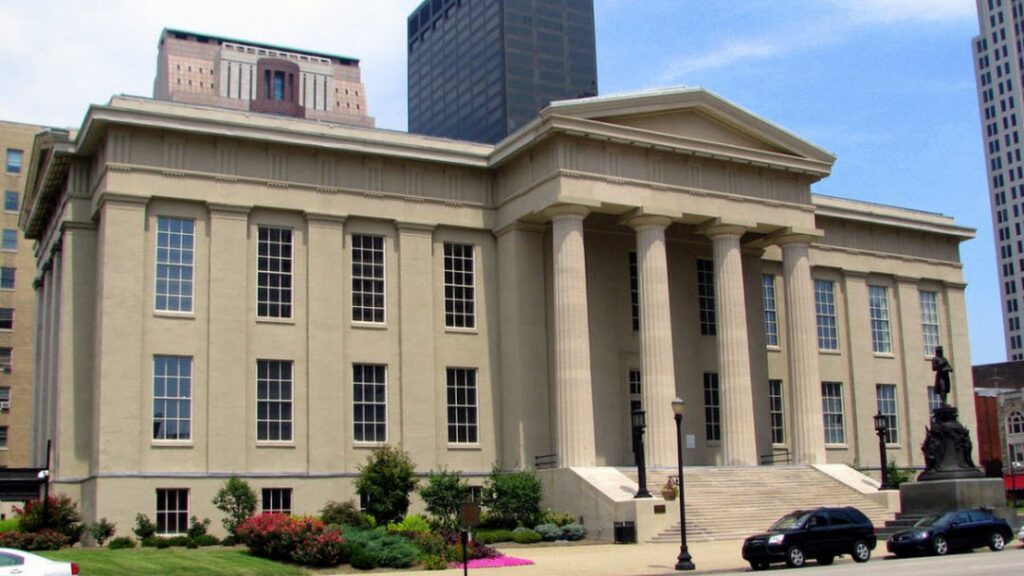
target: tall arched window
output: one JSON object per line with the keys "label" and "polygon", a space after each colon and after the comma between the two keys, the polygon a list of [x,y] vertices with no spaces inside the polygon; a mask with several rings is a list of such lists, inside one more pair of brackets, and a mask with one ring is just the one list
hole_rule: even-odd
{"label": "tall arched window", "polygon": [[1007,432],[1009,435],[1024,434],[1024,413],[1017,411],[1013,411],[1007,417]]}

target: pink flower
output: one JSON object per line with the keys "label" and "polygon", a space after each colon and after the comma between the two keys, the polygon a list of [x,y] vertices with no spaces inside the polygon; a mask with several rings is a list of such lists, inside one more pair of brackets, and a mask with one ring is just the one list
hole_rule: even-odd
{"label": "pink flower", "polygon": [[[533,561],[525,559],[506,556],[494,558],[473,559],[469,561],[468,568],[490,568],[512,566],[534,565]],[[449,567],[462,567],[462,563],[453,562],[449,564]]]}

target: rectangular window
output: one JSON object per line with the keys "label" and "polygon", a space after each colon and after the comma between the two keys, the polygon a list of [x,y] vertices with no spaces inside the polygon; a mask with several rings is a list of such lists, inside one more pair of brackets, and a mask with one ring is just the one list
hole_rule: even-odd
{"label": "rectangular window", "polygon": [[353,439],[358,442],[365,442],[382,443],[387,441],[387,410],[386,365],[353,364],[353,395],[354,411],[353,420],[354,428]]}
{"label": "rectangular window", "polygon": [[629,277],[630,287],[631,309],[632,331],[638,331],[640,323],[640,303],[638,271],[637,252],[629,252]]}
{"label": "rectangular window", "polygon": [[262,318],[291,318],[292,314],[292,230],[284,228],[265,227],[261,226],[258,230],[258,316]]}
{"label": "rectangular window", "polygon": [[0,347],[0,373],[10,373],[12,369],[12,348],[8,347]]}
{"label": "rectangular window", "polygon": [[194,221],[190,219],[167,217],[157,217],[155,309],[159,311],[182,312],[192,312],[193,306],[194,229]]}
{"label": "rectangular window", "polygon": [[706,439],[709,441],[721,441],[720,403],[718,374],[706,372],[703,375],[705,412],[705,419]]}
{"label": "rectangular window", "polygon": [[628,370],[629,390],[630,395],[639,395],[642,393],[641,382],[641,372],[638,370]]}
{"label": "rectangular window", "polygon": [[354,234],[352,238],[352,320],[357,322],[385,323],[385,240],[383,236],[358,235]]}
{"label": "rectangular window", "polygon": [[888,444],[899,444],[899,434],[897,413],[896,386],[892,384],[876,384],[876,393],[877,413],[885,416],[888,428],[887,439]]}
{"label": "rectangular window", "polygon": [[0,308],[0,330],[13,330],[14,318],[14,308]]}
{"label": "rectangular window", "polygon": [[8,448],[8,426],[0,426],[0,449],[4,449],[4,450]]}
{"label": "rectangular window", "polygon": [[0,289],[9,290],[13,290],[15,287],[16,273],[16,269],[11,267],[0,267]]}
{"label": "rectangular window", "polygon": [[929,413],[934,412],[936,409],[941,407],[941,397],[936,391],[935,386],[928,386],[927,389],[928,397]]}
{"label": "rectangular window", "polygon": [[762,285],[763,291],[764,314],[766,346],[779,347],[779,342],[776,301],[775,283],[775,279],[774,275],[764,273]]}
{"label": "rectangular window", "polygon": [[293,415],[293,383],[292,379],[293,365],[292,361],[268,360],[257,360],[257,441],[276,441],[287,442],[292,441]]}
{"label": "rectangular window", "polygon": [[7,251],[17,251],[18,239],[18,232],[14,229],[3,229],[2,238],[2,244],[0,244],[0,250]]}
{"label": "rectangular window", "polygon": [[784,406],[782,380],[772,379],[769,382],[769,395],[770,417],[772,444],[785,444]]}
{"label": "rectangular window", "polygon": [[714,280],[714,266],[712,261],[703,259],[696,259],[697,271],[697,280],[700,326],[701,335],[716,335],[715,289]]}
{"label": "rectangular window", "polygon": [[6,171],[9,173],[16,174],[21,173],[23,161],[23,151],[19,149],[9,149],[6,150]]}
{"label": "rectangular window", "polygon": [[889,326],[889,320],[887,294],[887,288],[882,286],[869,286],[869,310],[871,322],[871,332],[873,352],[877,354],[888,354],[892,353]]}
{"label": "rectangular window", "polygon": [[182,534],[187,532],[189,511],[189,489],[156,489],[157,502],[156,507],[156,522],[158,534]]}
{"label": "rectangular window", "polygon": [[921,316],[923,340],[923,349],[925,358],[931,358],[934,354],[936,346],[941,345],[939,327],[939,320],[937,298],[937,292],[921,291],[919,293],[920,298]]}
{"label": "rectangular window", "polygon": [[11,390],[9,386],[2,386],[0,389],[0,412],[9,412],[10,408]]}
{"label": "rectangular window", "polygon": [[262,504],[261,509],[263,514],[285,514],[290,515],[292,512],[292,488],[263,488],[261,496]]}
{"label": "rectangular window", "polygon": [[5,211],[10,212],[17,212],[19,209],[19,193],[16,191],[5,191],[4,202],[4,207]]}
{"label": "rectangular window", "polygon": [[833,282],[824,280],[814,280],[818,346],[820,350],[838,350],[838,337],[836,317],[836,308]]}
{"label": "rectangular window", "polygon": [[476,370],[463,368],[447,368],[447,375],[448,442],[454,444],[473,444],[478,443],[478,422]]}
{"label": "rectangular window", "polygon": [[457,328],[475,328],[475,284],[474,245],[444,243],[444,252],[445,326]]}
{"label": "rectangular window", "polygon": [[191,439],[191,402],[192,380],[192,358],[181,356],[159,356],[154,356],[153,397],[153,439],[186,441]]}
{"label": "rectangular window", "polygon": [[843,408],[842,382],[822,382],[822,395],[825,443],[829,445],[845,444],[845,430]]}

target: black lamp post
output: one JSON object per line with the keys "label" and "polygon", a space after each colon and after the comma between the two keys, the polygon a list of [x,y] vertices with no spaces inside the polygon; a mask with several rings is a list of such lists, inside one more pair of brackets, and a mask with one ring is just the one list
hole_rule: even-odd
{"label": "black lamp post", "polygon": [[881,484],[880,489],[892,489],[889,483],[886,453],[886,442],[888,438],[888,421],[886,416],[878,412],[874,417],[874,427],[879,439],[879,443],[881,470]]}
{"label": "black lamp post", "polygon": [[686,403],[682,399],[677,397],[672,401],[672,405],[677,435],[677,467],[679,491],[679,509],[681,533],[681,545],[675,569],[688,571],[696,569],[688,550],[687,541],[685,511],[685,496],[683,476],[683,458],[682,417]]}
{"label": "black lamp post", "polygon": [[644,452],[643,436],[646,425],[645,418],[645,411],[636,409],[631,412],[631,418],[633,445],[633,449],[638,472],[638,489],[634,498],[650,498],[652,497],[647,488],[646,481],[646,474]]}

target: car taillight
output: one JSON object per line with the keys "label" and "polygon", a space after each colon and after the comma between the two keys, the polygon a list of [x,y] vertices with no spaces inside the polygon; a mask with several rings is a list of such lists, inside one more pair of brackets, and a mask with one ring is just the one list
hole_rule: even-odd
{"label": "car taillight", "polygon": [[75,576],[79,574],[79,569],[77,564],[73,562],[71,564],[71,575]]}

